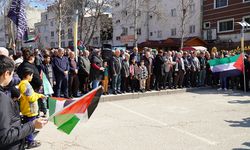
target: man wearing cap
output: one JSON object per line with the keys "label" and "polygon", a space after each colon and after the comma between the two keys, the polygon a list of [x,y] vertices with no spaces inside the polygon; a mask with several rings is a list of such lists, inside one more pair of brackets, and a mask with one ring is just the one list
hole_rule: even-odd
{"label": "man wearing cap", "polygon": [[53,62],[54,64],[54,68],[53,68],[55,73],[56,83],[56,89],[55,94],[57,97],[61,97],[61,90],[63,93],[65,98],[67,98],[69,97],[68,92],[68,81],[69,63],[68,58],[64,56],[64,50],[63,48],[59,48],[58,51],[58,56],[55,57]]}

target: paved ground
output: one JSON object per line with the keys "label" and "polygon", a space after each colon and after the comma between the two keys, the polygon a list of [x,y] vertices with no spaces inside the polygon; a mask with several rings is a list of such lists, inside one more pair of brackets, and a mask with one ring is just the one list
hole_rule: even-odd
{"label": "paved ground", "polygon": [[40,133],[37,137],[43,143],[39,150],[120,150],[233,150],[237,150],[250,149],[250,96],[239,93],[219,93],[215,90],[203,90],[190,93],[181,93],[170,95],[149,97],[145,97],[138,99],[116,101],[100,103],[96,111],[88,122],[79,124],[72,134],[68,136],[58,131],[52,124],[48,124]]}

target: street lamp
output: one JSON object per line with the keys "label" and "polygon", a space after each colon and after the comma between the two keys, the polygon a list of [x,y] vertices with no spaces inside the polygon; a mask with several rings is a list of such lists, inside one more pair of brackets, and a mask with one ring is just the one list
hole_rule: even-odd
{"label": "street lamp", "polygon": [[250,27],[250,24],[248,23],[244,20],[240,21],[242,22],[235,22],[239,24],[240,24],[242,28],[241,31],[241,49],[243,56],[242,54],[243,59],[242,57],[243,61],[243,70],[244,84],[244,92],[246,92],[246,83],[245,79],[246,79],[245,71],[244,56],[245,51],[244,46],[244,33],[247,27]]}

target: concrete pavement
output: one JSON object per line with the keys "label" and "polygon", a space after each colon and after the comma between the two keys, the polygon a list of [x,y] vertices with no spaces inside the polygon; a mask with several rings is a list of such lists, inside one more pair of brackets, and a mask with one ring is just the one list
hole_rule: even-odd
{"label": "concrete pavement", "polygon": [[54,125],[50,123],[41,131],[37,137],[42,142],[42,146],[37,150],[44,150],[46,149],[53,150],[131,150],[211,150],[250,149],[250,99],[249,94],[245,95],[239,92],[231,92],[225,93],[207,89],[199,91],[195,90],[190,92],[181,92],[174,94],[151,96],[143,97],[136,99],[130,99],[119,101],[108,100],[102,99],[103,103],[100,103],[96,111],[87,123],[80,123],[71,135],[66,135],[57,130]]}

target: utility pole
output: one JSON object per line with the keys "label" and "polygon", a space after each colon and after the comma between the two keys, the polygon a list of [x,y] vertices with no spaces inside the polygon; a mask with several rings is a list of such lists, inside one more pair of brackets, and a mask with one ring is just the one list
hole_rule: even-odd
{"label": "utility pole", "polygon": [[137,47],[138,47],[138,40],[137,42],[138,38],[137,31],[138,26],[137,21],[138,13],[137,15],[138,11],[137,13],[138,7],[138,0],[135,0],[135,8],[134,23],[134,46]]}
{"label": "utility pole", "polygon": [[60,49],[61,45],[61,37],[62,23],[62,0],[59,0],[59,13],[58,28],[58,46]]}
{"label": "utility pole", "polygon": [[149,35],[150,37],[149,32],[149,18],[150,20],[149,15],[149,0],[146,1],[147,5],[147,15],[146,13],[147,17],[146,15],[147,21],[146,19],[147,27],[147,40],[149,40]]}

